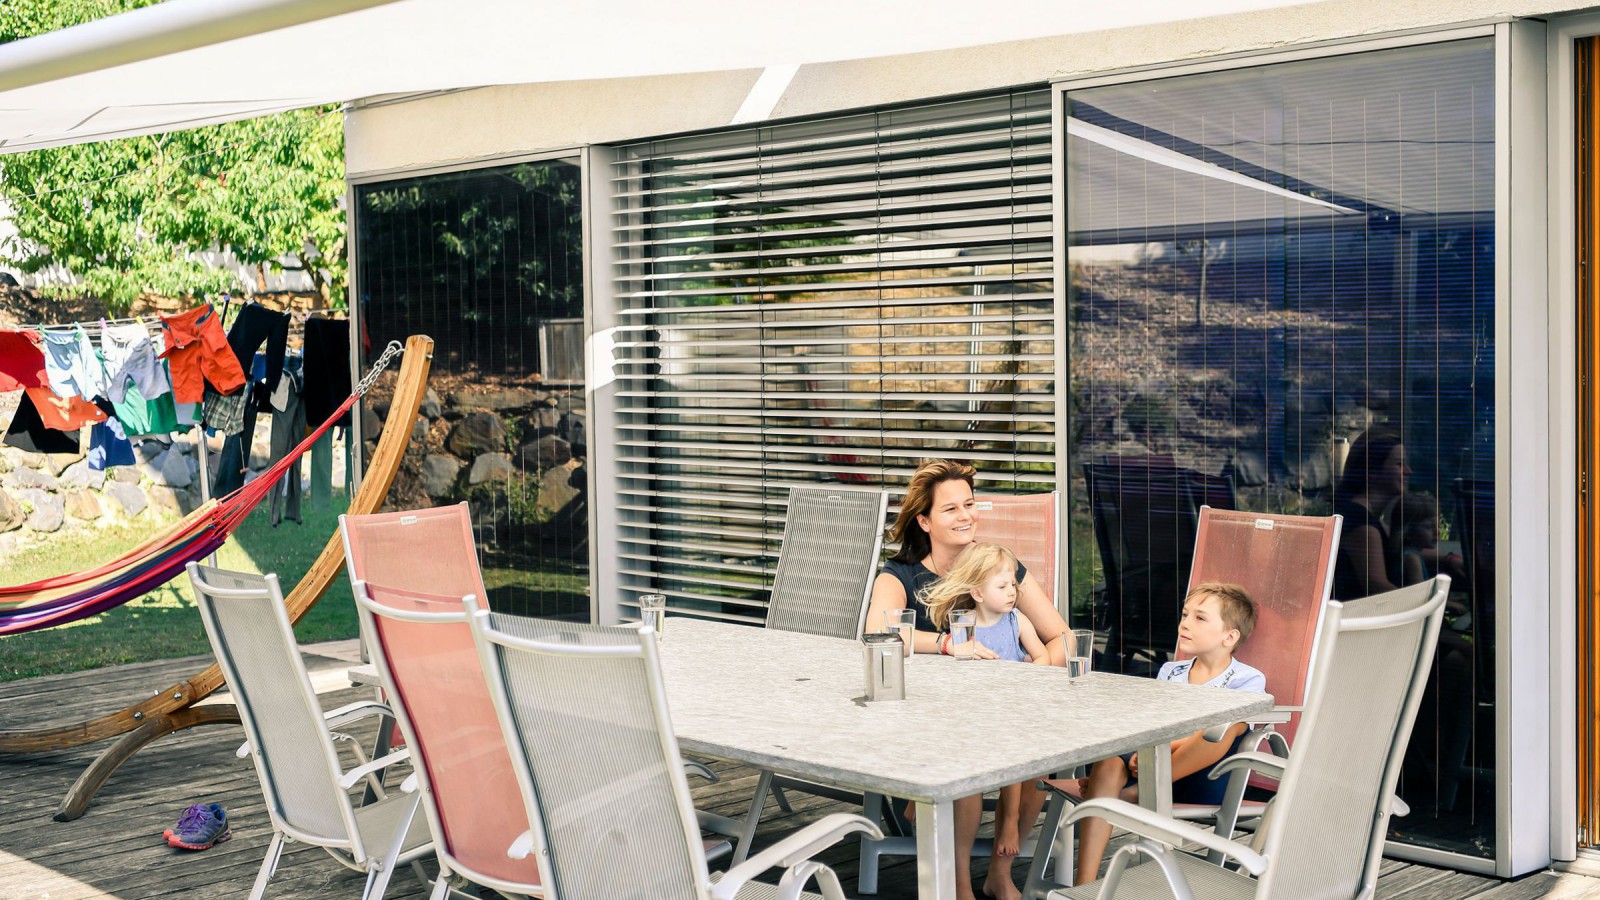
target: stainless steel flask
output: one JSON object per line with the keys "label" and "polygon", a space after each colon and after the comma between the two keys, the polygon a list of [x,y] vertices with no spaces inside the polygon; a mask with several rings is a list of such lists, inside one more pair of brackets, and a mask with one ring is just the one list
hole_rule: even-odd
{"label": "stainless steel flask", "polygon": [[891,632],[865,635],[863,639],[865,666],[865,699],[869,702],[905,699],[904,667],[905,663],[904,646],[899,635]]}

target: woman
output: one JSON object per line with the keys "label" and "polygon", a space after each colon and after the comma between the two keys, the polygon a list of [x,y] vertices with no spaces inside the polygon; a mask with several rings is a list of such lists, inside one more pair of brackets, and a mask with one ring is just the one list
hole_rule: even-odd
{"label": "woman", "polygon": [[1391,539],[1384,517],[1396,500],[1404,494],[1408,477],[1412,474],[1399,433],[1386,427],[1374,427],[1360,436],[1351,447],[1345,470],[1339,482],[1334,512],[1344,518],[1333,588],[1334,599],[1349,600],[1391,591],[1401,584],[1398,555],[1391,552]]}
{"label": "woman", "polygon": [[[978,538],[979,524],[973,491],[975,468],[953,460],[924,460],[911,478],[889,538],[901,545],[874,582],[866,627],[868,631],[884,630],[884,612],[912,607],[916,612],[915,651],[921,653],[940,653],[943,636],[934,629],[918,594],[947,572],[961,551]],[[1017,608],[1034,627],[1053,665],[1065,665],[1065,621],[1020,562],[1017,567]],[[961,863],[957,865],[957,900],[974,900],[969,862],[982,815],[982,795],[964,798],[955,803],[955,852]],[[996,832],[995,850],[984,887],[985,896],[1005,900],[1016,900],[1021,896],[1010,875],[1013,848],[1027,836]],[[1034,788],[1022,796],[1020,814],[1014,819],[1006,809],[996,816],[1002,827],[1019,830],[1016,821],[1034,821],[1045,797]],[[980,644],[973,655],[981,659],[994,659],[997,655]]]}

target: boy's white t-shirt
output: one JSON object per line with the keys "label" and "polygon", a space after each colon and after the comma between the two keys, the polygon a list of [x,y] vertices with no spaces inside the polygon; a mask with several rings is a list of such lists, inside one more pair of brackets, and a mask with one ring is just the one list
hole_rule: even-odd
{"label": "boy's white t-shirt", "polygon": [[[1223,672],[1203,685],[1209,687],[1221,687],[1236,690],[1256,692],[1264,692],[1266,687],[1266,678],[1262,672],[1246,664],[1234,659]],[[1189,683],[1189,672],[1194,660],[1188,659],[1164,663],[1156,676],[1158,681]]]}

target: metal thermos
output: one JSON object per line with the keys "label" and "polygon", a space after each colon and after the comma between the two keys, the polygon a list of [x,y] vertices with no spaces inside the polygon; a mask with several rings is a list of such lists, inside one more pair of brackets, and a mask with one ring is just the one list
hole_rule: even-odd
{"label": "metal thermos", "polygon": [[905,699],[904,664],[904,646],[899,634],[890,632],[864,635],[863,641],[865,664],[865,699],[869,702]]}

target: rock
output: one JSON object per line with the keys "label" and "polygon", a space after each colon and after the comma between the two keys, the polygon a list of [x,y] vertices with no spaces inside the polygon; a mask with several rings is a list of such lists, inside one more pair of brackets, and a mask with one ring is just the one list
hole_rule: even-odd
{"label": "rock", "polygon": [[115,482],[134,485],[138,484],[141,479],[141,473],[137,467],[133,466],[124,466],[111,469],[111,476]]}
{"label": "rock", "polygon": [[556,406],[562,413],[576,413],[580,415],[585,414],[585,395],[581,392],[562,393],[556,397]]}
{"label": "rock", "polygon": [[135,485],[119,480],[107,482],[103,494],[115,501],[123,516],[131,518],[140,514],[148,505],[148,500],[144,492]]}
{"label": "rock", "polygon": [[64,496],[65,512],[73,518],[84,521],[90,521],[98,519],[104,514],[96,495],[85,489],[69,490]]}
{"label": "rock", "polygon": [[168,446],[161,442],[153,440],[145,440],[134,446],[136,460],[152,464],[168,451]]}
{"label": "rock", "polygon": [[524,436],[530,439],[558,433],[562,415],[554,406],[539,406],[524,419]]}
{"label": "rock", "polygon": [[17,492],[16,497],[32,509],[27,518],[27,527],[38,532],[51,533],[59,530],[65,520],[65,506],[62,498],[37,488],[27,488]]}
{"label": "rock", "polygon": [[382,431],[383,422],[369,405],[363,404],[361,410],[361,423],[362,435],[364,439],[372,439],[378,437]]}
{"label": "rock", "polygon": [[0,454],[0,474],[7,473],[11,471],[13,467],[13,463],[8,455]]}
{"label": "rock", "polygon": [[372,410],[381,421],[386,422],[392,402],[388,400],[381,400],[373,403],[369,406]]}
{"label": "rock", "polygon": [[21,527],[26,520],[27,516],[21,505],[6,492],[0,491],[0,532],[8,532]]}
{"label": "rock", "polygon": [[410,441],[409,448],[421,448],[426,440],[430,427],[429,419],[423,416],[418,416],[413,425]]}
{"label": "rock", "polygon": [[45,458],[45,469],[55,476],[59,476],[67,467],[80,460],[84,459],[85,454],[79,453],[66,453],[48,454]]}
{"label": "rock", "polygon": [[536,469],[540,471],[566,465],[573,457],[570,444],[553,434],[540,438],[537,442],[526,444],[519,450],[519,461],[525,471]]}
{"label": "rock", "polygon": [[430,454],[422,461],[420,472],[421,487],[430,497],[439,498],[450,496],[457,477],[464,464],[452,456],[440,454]]}
{"label": "rock", "polygon": [[509,479],[515,470],[509,455],[504,453],[483,453],[474,459],[467,480],[469,485],[475,485],[490,481],[503,481]]}
{"label": "rock", "polygon": [[543,401],[546,395],[522,388],[509,388],[485,393],[473,394],[465,392],[454,392],[449,395],[449,402],[451,406],[464,410],[488,410],[492,411],[511,410],[527,408]]}
{"label": "rock", "polygon": [[475,412],[468,415],[454,426],[445,442],[446,448],[452,453],[464,459],[474,458],[483,453],[504,451],[506,437],[505,425],[497,415],[489,412]]}
{"label": "rock", "polygon": [[539,491],[536,507],[536,515],[539,521],[545,522],[578,497],[586,485],[583,480],[586,476],[582,468],[576,465],[564,465],[548,469],[541,476],[539,482]]}
{"label": "rock", "polygon": [[39,469],[46,468],[47,462],[45,454],[17,450],[12,458],[13,465]]}
{"label": "rock", "polygon": [[174,488],[187,487],[194,482],[190,472],[188,460],[180,454],[174,453],[169,453],[163,456],[158,476],[153,479],[156,484]]}
{"label": "rock", "polygon": [[422,415],[431,420],[440,418],[443,414],[443,407],[438,394],[430,387],[426,391],[419,410]]}
{"label": "rock", "polygon": [[35,488],[50,491],[59,489],[59,480],[48,471],[43,471],[24,467],[15,470],[7,476],[8,483],[19,488]]}
{"label": "rock", "polygon": [[170,487],[158,486],[153,486],[147,490],[149,502],[152,508],[165,513],[180,514],[184,511],[187,499],[187,492],[177,491]]}
{"label": "rock", "polygon": [[71,465],[64,470],[59,479],[60,484],[67,487],[85,487],[99,490],[104,484],[106,480],[106,471],[90,469],[86,461],[81,461]]}

